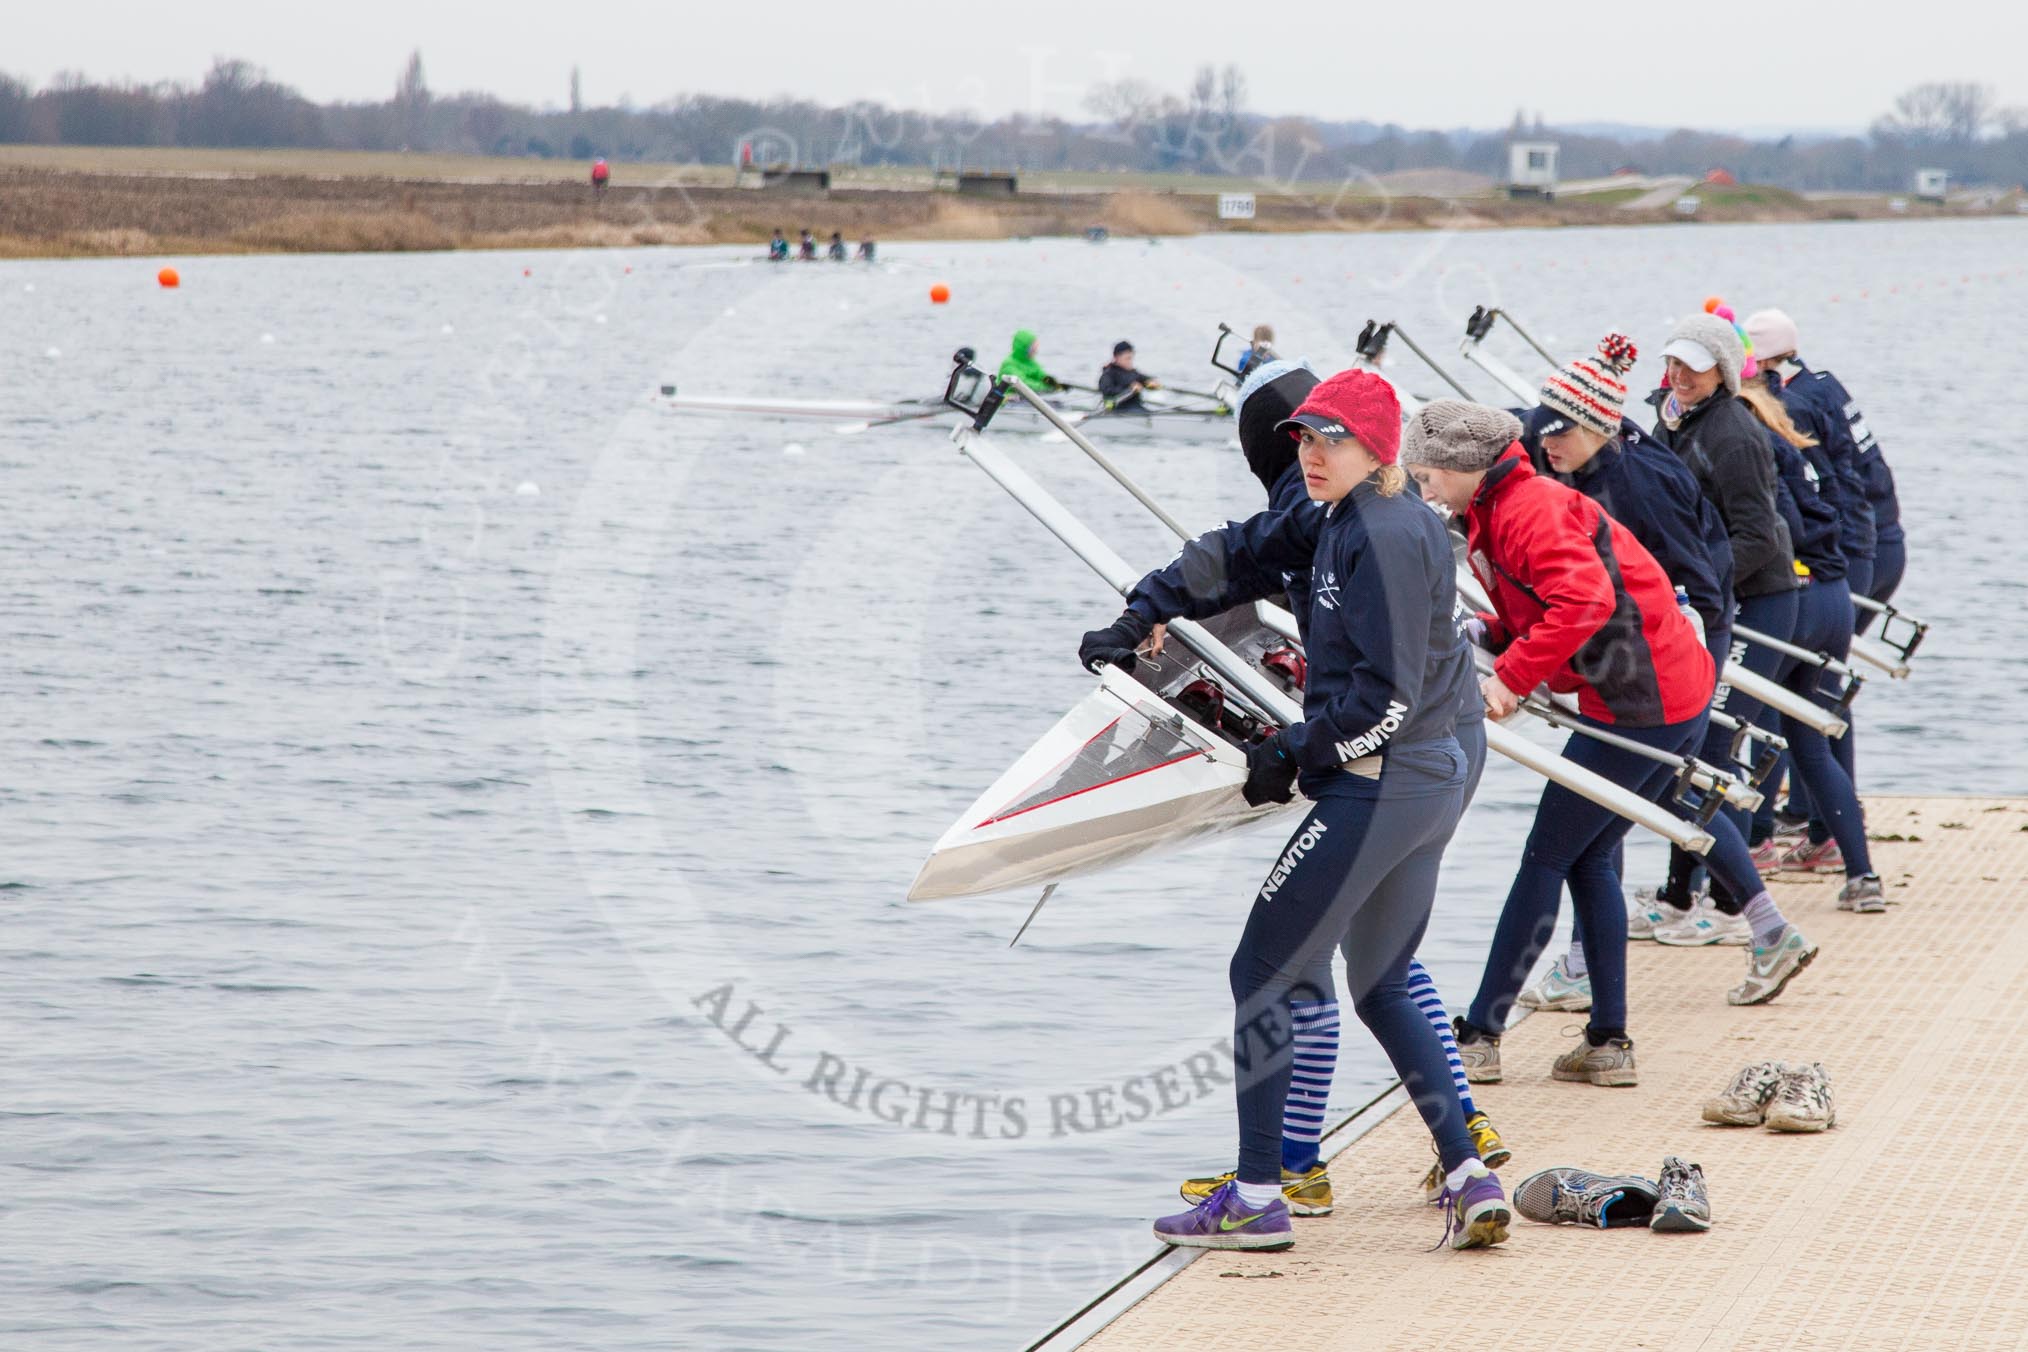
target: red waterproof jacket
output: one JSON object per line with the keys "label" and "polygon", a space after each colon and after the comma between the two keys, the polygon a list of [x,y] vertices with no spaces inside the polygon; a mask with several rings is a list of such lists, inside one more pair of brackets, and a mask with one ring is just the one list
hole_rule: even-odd
{"label": "red waterproof jacket", "polygon": [[1472,568],[1493,599],[1498,614],[1487,617],[1489,642],[1500,653],[1494,671],[1510,689],[1524,696],[1542,682],[1558,693],[1576,692],[1581,712],[1599,722],[1646,728],[1695,718],[1709,707],[1716,677],[1710,655],[1675,602],[1674,589],[1660,566],[1633,535],[1583,494],[1538,474],[1517,442],[1493,466],[1466,514]]}

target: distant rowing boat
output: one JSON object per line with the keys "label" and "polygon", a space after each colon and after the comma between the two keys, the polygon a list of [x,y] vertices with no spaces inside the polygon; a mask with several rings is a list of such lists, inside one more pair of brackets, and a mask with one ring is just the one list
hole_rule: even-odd
{"label": "distant rowing boat", "polygon": [[[941,399],[876,400],[793,398],[769,395],[679,394],[676,386],[663,386],[655,402],[674,413],[707,417],[743,417],[839,425],[838,430],[856,432],[883,425],[928,424],[929,420],[951,410]],[[1175,404],[1120,410],[1067,399],[1054,403],[1063,415],[1078,425],[1102,429],[1107,436],[1139,440],[1178,440],[1224,444],[1234,439],[1231,412],[1221,404],[1197,406]],[[1054,433],[1040,416],[1025,408],[1009,406],[1005,420],[1018,429]]]}

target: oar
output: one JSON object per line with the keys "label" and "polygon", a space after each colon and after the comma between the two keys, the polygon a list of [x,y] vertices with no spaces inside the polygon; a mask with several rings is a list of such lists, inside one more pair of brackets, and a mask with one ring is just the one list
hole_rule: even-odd
{"label": "oar", "polygon": [[1164,383],[1157,387],[1160,391],[1208,400],[1222,405],[1226,402],[1223,396],[1215,392],[1208,392],[1176,386]]}
{"label": "oar", "polygon": [[907,414],[869,421],[835,425],[831,430],[835,435],[846,436],[856,435],[874,428],[892,426],[934,417],[949,411],[943,407],[935,407],[919,413]]}

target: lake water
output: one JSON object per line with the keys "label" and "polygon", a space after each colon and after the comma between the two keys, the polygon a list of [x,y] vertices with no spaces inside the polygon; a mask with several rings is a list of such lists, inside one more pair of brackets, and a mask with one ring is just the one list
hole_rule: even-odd
{"label": "lake water", "polygon": [[[1214,324],[1275,323],[1283,351],[1338,366],[1366,318],[1390,318],[1449,353],[1473,304],[1498,302],[1571,354],[1621,326],[1642,344],[1644,386],[1669,323],[1711,293],[1792,310],[1812,355],[1857,391],[1899,474],[1913,558],[1902,599],[1936,624],[1912,684],[1873,681],[1862,703],[1862,781],[1873,792],[2021,793],[2022,457],[2011,425],[2028,222],[2024,221],[894,245],[882,270],[705,266],[741,250],[181,260],[182,290],[158,291],[154,261],[0,263],[0,450],[13,523],[3,543],[7,773],[0,791],[6,970],[0,1343],[17,1348],[942,1348],[1019,1346],[1147,1254],[1178,1177],[1231,1165],[1231,1101],[1190,1073],[1225,1034],[1227,957],[1277,829],[1067,885],[1012,950],[1029,895],[910,907],[901,898],[928,845],[1088,685],[1073,649],[1117,601],[930,426],[866,432],[677,419],[650,398],[656,387],[862,397],[928,393],[961,342],[997,358],[1015,326],[1039,328],[1046,363],[1087,380],[1121,336],[1174,383],[1207,385]],[[1467,999],[1531,812],[1535,785],[1497,761],[1450,857],[1426,958],[1454,1005]],[[1129,445],[1119,457],[1190,522],[1254,511],[1260,491],[1229,449]],[[1010,446],[1136,562],[1160,562],[1171,542],[1064,444]],[[1061,1109],[1174,1066],[1182,1103],[1134,1124],[1077,1132]],[[1349,1109],[1385,1082],[1378,1052],[1351,1032],[1333,1102]],[[1660,868],[1652,841],[1633,851],[1637,882]]]}

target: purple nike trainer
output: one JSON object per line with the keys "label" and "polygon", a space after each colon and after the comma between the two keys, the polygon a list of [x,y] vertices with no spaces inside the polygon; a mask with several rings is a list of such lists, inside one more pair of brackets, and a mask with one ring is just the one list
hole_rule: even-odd
{"label": "purple nike trainer", "polygon": [[1156,1236],[1165,1242],[1184,1247],[1273,1251],[1293,1246],[1291,1216],[1284,1201],[1279,1195],[1263,1209],[1253,1211],[1240,1197],[1235,1183],[1226,1183],[1189,1211],[1159,1219],[1152,1227]]}

